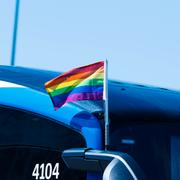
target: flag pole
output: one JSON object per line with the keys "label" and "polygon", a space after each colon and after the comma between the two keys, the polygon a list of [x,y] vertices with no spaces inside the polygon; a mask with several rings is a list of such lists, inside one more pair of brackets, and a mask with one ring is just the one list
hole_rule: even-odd
{"label": "flag pole", "polygon": [[108,103],[108,62],[106,58],[105,64],[104,81],[105,81],[104,84],[104,108],[105,114],[104,112],[105,126],[105,150],[107,150],[109,145],[109,118]]}

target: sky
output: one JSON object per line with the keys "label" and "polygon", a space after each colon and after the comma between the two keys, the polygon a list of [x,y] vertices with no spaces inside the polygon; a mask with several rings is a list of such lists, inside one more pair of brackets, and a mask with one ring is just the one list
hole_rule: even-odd
{"label": "sky", "polygon": [[[21,0],[20,4],[19,25],[17,40],[16,65],[21,66],[52,70],[61,71],[66,71],[72,68],[96,62],[96,61],[108,59],[109,65],[109,69],[108,74],[110,79],[122,81],[162,87],[180,90],[180,0],[153,0],[149,1],[139,0],[129,0],[125,1],[117,0],[93,0],[89,1],[79,0],[74,1],[46,0],[31,0],[29,1]],[[15,0],[0,0],[0,65],[10,65],[10,60],[13,26],[15,4]]]}

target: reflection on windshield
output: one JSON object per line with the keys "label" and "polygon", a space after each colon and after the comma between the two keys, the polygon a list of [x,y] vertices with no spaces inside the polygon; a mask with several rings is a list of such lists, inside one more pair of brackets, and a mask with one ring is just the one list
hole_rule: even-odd
{"label": "reflection on windshield", "polygon": [[135,140],[133,139],[121,139],[121,143],[124,144],[135,144]]}

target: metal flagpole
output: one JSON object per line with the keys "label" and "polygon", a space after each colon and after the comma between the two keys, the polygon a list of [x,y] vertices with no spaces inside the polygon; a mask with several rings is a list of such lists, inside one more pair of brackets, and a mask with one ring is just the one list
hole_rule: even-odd
{"label": "metal flagpole", "polygon": [[13,37],[12,44],[11,59],[11,65],[13,66],[15,65],[15,61],[16,47],[17,36],[18,22],[19,12],[19,8],[20,0],[16,0],[16,6],[15,11],[14,24]]}
{"label": "metal flagpole", "polygon": [[104,112],[105,126],[105,149],[106,151],[109,145],[109,119],[108,104],[108,62],[106,59],[105,63],[104,68],[105,66],[104,71],[104,92],[103,96],[104,102],[104,108],[105,114]]}

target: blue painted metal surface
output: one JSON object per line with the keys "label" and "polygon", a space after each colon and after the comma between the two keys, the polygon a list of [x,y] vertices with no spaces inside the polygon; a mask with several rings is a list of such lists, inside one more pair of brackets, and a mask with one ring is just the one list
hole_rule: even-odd
{"label": "blue painted metal surface", "polygon": [[[91,112],[103,111],[100,106],[94,106],[93,102],[83,103],[79,102],[75,103],[69,103],[65,105],[57,111],[54,110],[50,99],[44,90],[44,83],[60,74],[58,72],[37,70],[33,69],[17,67],[0,66],[0,80],[12,82],[23,85],[27,88],[0,88],[0,104],[14,107],[41,114],[58,123],[62,124],[79,132],[84,136],[88,147],[91,147],[95,149],[102,149],[102,136],[100,126],[98,121],[94,115]],[[110,116],[113,120],[110,125],[117,122],[134,122],[142,120],[143,122],[160,121],[165,119],[172,121],[179,121],[180,117],[180,92],[161,88],[143,86],[141,85],[113,81],[109,81],[109,108]],[[89,180],[98,178],[97,174],[89,174],[88,179]]]}
{"label": "blue painted metal surface", "polygon": [[83,109],[71,103],[68,103],[58,110],[56,112],[54,109],[51,100],[47,94],[25,87],[12,87],[14,88],[2,87],[4,88],[0,88],[0,95],[1,93],[0,104],[3,105],[13,107],[24,110],[39,114],[45,116],[51,120],[64,125],[68,127],[77,131],[83,135],[86,141],[87,145],[87,147],[89,147],[97,149],[101,149],[102,147],[102,136],[101,132],[100,125],[96,117],[91,114]]}
{"label": "blue painted metal surface", "polygon": [[[167,116],[175,117],[180,116],[180,91],[174,91],[166,89],[129,83],[114,81],[109,81],[109,108],[110,116],[115,115],[119,117],[123,117],[125,119],[129,119],[130,114],[133,114],[133,119],[137,119],[144,118],[144,113],[148,116],[155,113],[161,116]],[[16,67],[4,66],[0,66],[0,80],[4,80],[7,81],[12,82],[26,86],[36,90],[40,92],[45,92],[44,83],[60,74],[59,72],[41,70],[28,68]],[[89,102],[87,101],[82,103],[79,100],[76,104],[86,110],[92,112],[103,111],[103,106],[97,106],[97,103],[93,103],[93,101]]]}

